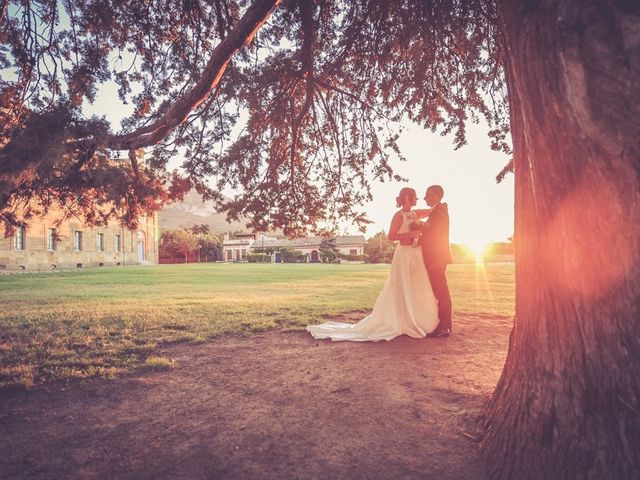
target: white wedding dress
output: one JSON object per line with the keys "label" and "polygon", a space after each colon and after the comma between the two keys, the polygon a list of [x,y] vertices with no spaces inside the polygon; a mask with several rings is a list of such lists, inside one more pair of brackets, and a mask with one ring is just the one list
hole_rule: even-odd
{"label": "white wedding dress", "polygon": [[[389,340],[404,334],[417,338],[423,337],[434,330],[439,323],[437,301],[433,293],[427,272],[423,262],[422,249],[418,246],[408,246],[398,245],[394,254],[389,275],[370,315],[355,324],[336,322],[328,322],[318,325],[311,325],[306,328],[315,339],[331,339],[335,341],[372,341]],[[406,233],[410,231],[410,223],[415,220],[415,213],[411,212],[403,213],[403,222],[397,233]]]}

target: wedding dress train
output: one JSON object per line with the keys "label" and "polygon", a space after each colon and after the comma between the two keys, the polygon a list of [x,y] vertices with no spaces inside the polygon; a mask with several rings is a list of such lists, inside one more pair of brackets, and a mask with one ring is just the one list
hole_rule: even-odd
{"label": "wedding dress train", "polygon": [[[439,323],[437,301],[432,290],[428,275],[423,262],[421,247],[398,245],[394,253],[389,275],[375,303],[372,313],[356,324],[336,322],[328,322],[318,325],[311,325],[306,328],[315,339],[331,339],[335,341],[372,341],[389,340],[404,334],[417,338],[423,337],[434,330]],[[403,214],[403,222],[398,232],[403,233],[410,231],[410,223],[415,217],[409,212]]]}

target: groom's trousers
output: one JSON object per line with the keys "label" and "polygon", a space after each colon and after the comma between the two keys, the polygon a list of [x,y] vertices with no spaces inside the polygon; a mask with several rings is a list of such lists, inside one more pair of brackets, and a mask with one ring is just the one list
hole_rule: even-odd
{"label": "groom's trousers", "polygon": [[451,316],[452,318],[452,307],[450,294],[446,277],[447,264],[439,264],[427,268],[428,273],[433,292],[438,302],[438,312],[439,322],[437,330],[442,330],[451,329],[452,325]]}

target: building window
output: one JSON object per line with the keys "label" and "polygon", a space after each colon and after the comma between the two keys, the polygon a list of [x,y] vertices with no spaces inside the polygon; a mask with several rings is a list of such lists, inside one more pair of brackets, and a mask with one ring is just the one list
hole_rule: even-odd
{"label": "building window", "polygon": [[227,253],[227,259],[228,261],[232,261],[233,259],[233,252],[232,250],[228,250]]}
{"label": "building window", "polygon": [[74,250],[77,251],[82,251],[83,249],[83,232],[81,231],[74,231]]}
{"label": "building window", "polygon": [[242,249],[241,252],[241,256],[242,260],[245,260],[247,257],[247,251],[246,249]]}
{"label": "building window", "polygon": [[144,232],[138,230],[137,235],[137,241],[138,257],[138,261],[142,263],[145,259],[145,251],[146,253],[145,244],[145,236]]}
{"label": "building window", "polygon": [[115,252],[120,252],[121,250],[121,236],[119,235],[115,235],[114,242],[114,248]]}
{"label": "building window", "polygon": [[97,233],[96,240],[96,245],[97,251],[102,252],[104,252],[104,234],[102,233]]}
{"label": "building window", "polygon": [[14,249],[17,250],[25,250],[25,228],[24,226],[20,226],[16,228],[14,236]]}
{"label": "building window", "polygon": [[358,250],[356,249],[350,249],[350,255],[358,255]]}
{"label": "building window", "polygon": [[50,251],[55,251],[56,249],[57,237],[55,228],[48,228],[47,231],[47,250]]}

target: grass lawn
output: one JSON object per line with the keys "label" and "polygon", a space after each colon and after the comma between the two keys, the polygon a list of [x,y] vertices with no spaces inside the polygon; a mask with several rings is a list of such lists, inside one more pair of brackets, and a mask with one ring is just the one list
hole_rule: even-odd
{"label": "grass lawn", "polygon": [[[55,379],[101,375],[108,376],[132,367],[170,368],[171,362],[153,355],[157,345],[179,341],[203,341],[225,333],[246,333],[274,328],[298,328],[344,312],[365,311],[371,308],[387,275],[389,265],[261,264],[193,264],[129,267],[35,274],[0,275],[0,385],[19,384],[29,386]],[[455,313],[497,316],[512,316],[514,311],[514,269],[512,265],[488,265],[481,268],[471,264],[450,266],[448,273]]]}

